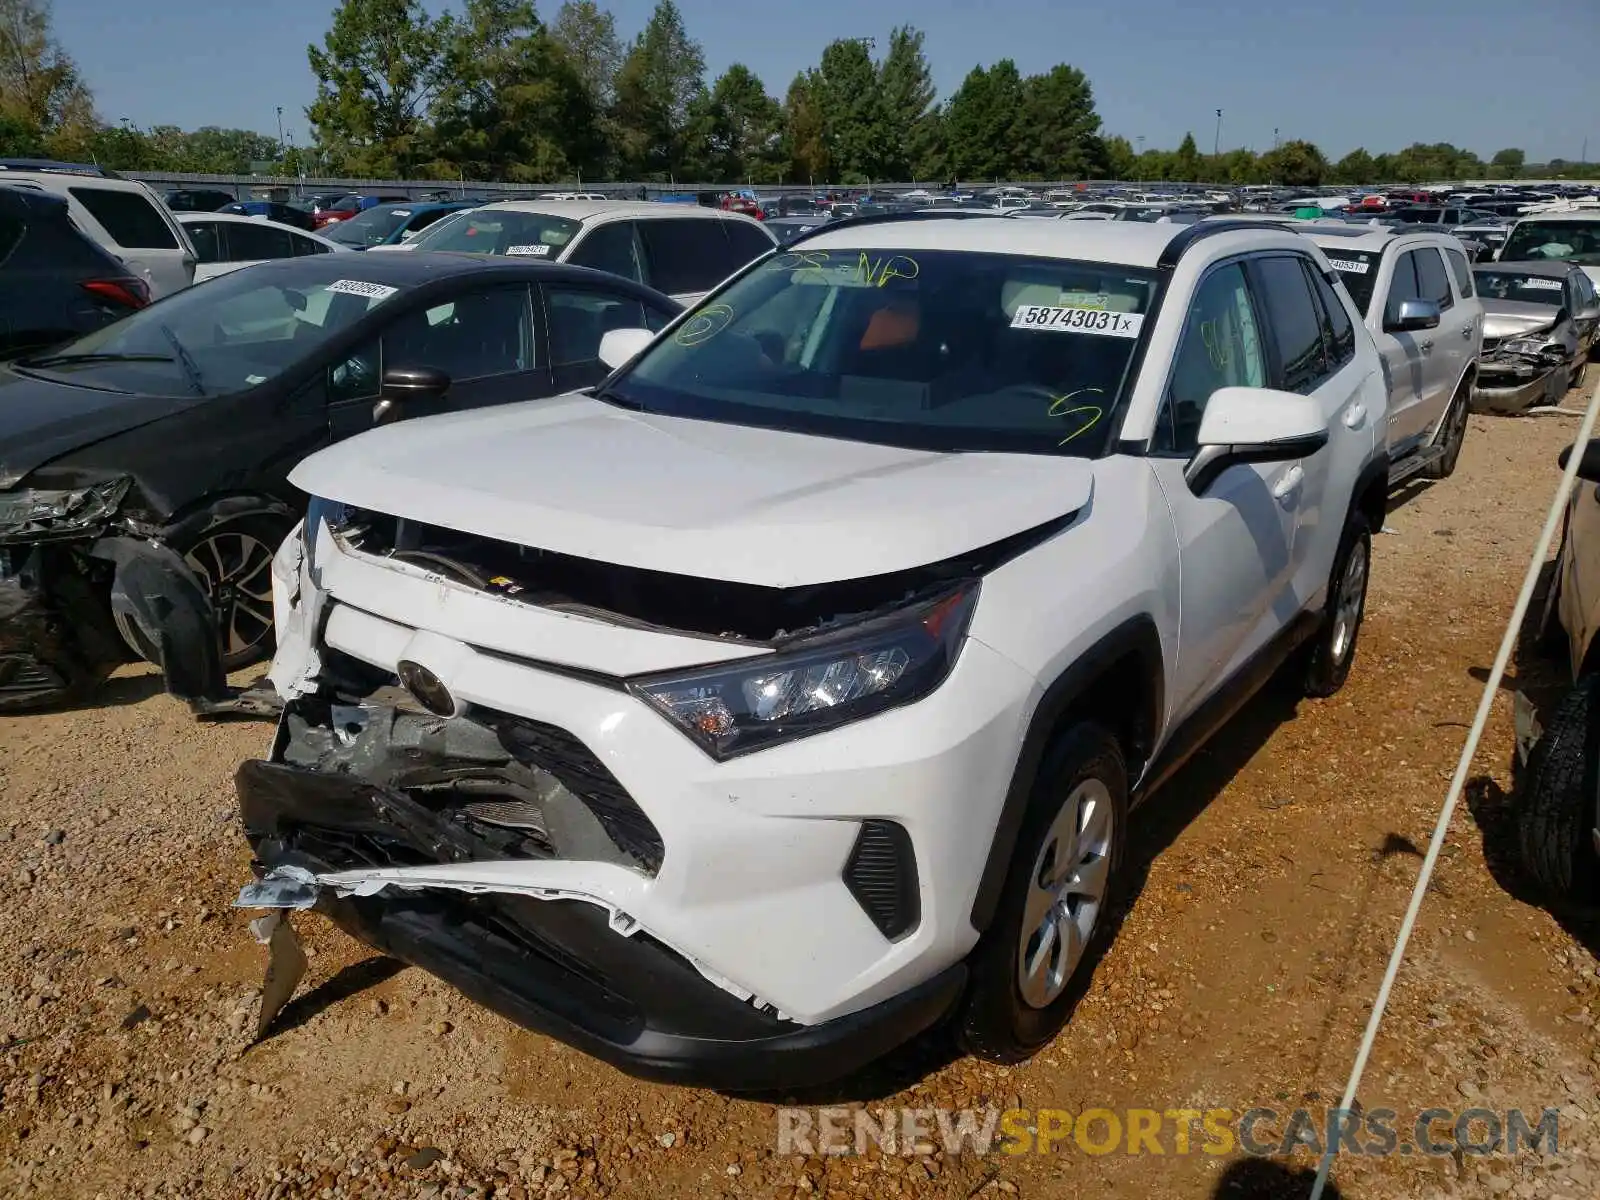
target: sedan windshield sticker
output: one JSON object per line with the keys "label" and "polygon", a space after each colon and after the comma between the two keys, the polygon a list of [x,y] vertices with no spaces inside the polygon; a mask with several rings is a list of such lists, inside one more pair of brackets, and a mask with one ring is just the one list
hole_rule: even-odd
{"label": "sedan windshield sticker", "polygon": [[542,257],[550,255],[551,247],[546,244],[521,244],[508,246],[504,253],[508,256],[528,256]]}
{"label": "sedan windshield sticker", "polygon": [[1016,310],[1011,322],[1011,328],[1081,333],[1131,339],[1138,337],[1142,328],[1143,314],[1133,313],[1122,313],[1084,308],[1038,305],[1023,305]]}
{"label": "sedan windshield sticker", "polygon": [[1562,289],[1563,284],[1560,280],[1532,277],[1528,277],[1519,281],[1517,287],[1525,289],[1554,290],[1558,291]]}
{"label": "sedan windshield sticker", "polygon": [[386,300],[396,294],[398,289],[391,286],[353,280],[341,279],[327,285],[326,290],[331,293],[345,294],[364,297],[376,301]]}
{"label": "sedan windshield sticker", "polygon": [[1363,275],[1368,273],[1370,264],[1366,261],[1329,258],[1329,264],[1336,272]]}

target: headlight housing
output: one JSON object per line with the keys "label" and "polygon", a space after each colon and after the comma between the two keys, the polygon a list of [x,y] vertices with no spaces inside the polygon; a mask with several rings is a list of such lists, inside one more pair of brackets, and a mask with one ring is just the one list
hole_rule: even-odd
{"label": "headlight housing", "polygon": [[851,723],[873,714],[920,700],[944,682],[958,658],[977,599],[978,585],[974,582],[830,637],[810,639],[778,654],[632,682],[629,689],[649,703],[716,760],[724,760]]}
{"label": "headlight housing", "polygon": [[1543,339],[1536,337],[1518,337],[1509,339],[1502,344],[1502,350],[1511,354],[1535,357],[1540,356],[1547,344]]}
{"label": "headlight housing", "polygon": [[103,522],[115,513],[130,485],[129,477],[119,477],[81,489],[63,490],[25,489],[0,493],[0,541],[10,542],[47,540],[74,535]]}

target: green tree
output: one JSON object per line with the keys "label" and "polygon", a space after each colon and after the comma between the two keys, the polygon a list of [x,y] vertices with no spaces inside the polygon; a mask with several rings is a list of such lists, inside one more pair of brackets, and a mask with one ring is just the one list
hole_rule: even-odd
{"label": "green tree", "polygon": [[1137,162],[1134,148],[1126,137],[1119,135],[1113,135],[1104,139],[1103,144],[1106,162],[1105,170],[1108,178],[1115,180],[1128,180],[1133,178]]}
{"label": "green tree", "polygon": [[617,34],[614,16],[590,0],[568,0],[561,7],[551,28],[551,34],[567,55],[597,110],[603,110],[614,102],[616,78],[625,56]]}
{"label": "green tree", "polygon": [[1365,149],[1359,147],[1347,154],[1332,167],[1331,177],[1333,181],[1346,184],[1369,184],[1377,181],[1378,177],[1374,159]]}
{"label": "green tree", "polygon": [[689,38],[674,0],[659,0],[648,23],[632,45],[617,76],[615,114],[624,169],[631,173],[658,179],[682,174],[688,156],[691,109],[704,93],[704,54],[700,44]]}
{"label": "green tree", "polygon": [[694,164],[709,180],[734,181],[757,178],[764,182],[779,182],[784,171],[777,160],[783,120],[782,108],[767,93],[759,78],[743,64],[733,64],[714,84],[709,93],[697,104],[694,134]]}
{"label": "green tree", "polygon": [[1076,179],[1095,175],[1107,169],[1107,152],[1099,137],[1100,122],[1088,80],[1080,70],[1064,64],[1024,80],[1020,119],[1014,123],[1016,165],[1027,176],[1050,180]]}
{"label": "green tree", "polygon": [[888,50],[877,71],[889,141],[884,172],[897,178],[928,179],[943,173],[940,119],[935,104],[937,94],[924,48],[924,33],[910,26],[901,26],[891,30]]}
{"label": "green tree", "polygon": [[1491,159],[1491,166],[1496,169],[1495,173],[1507,178],[1515,178],[1522,174],[1525,163],[1525,152],[1517,147],[1498,150]]}
{"label": "green tree", "polygon": [[1017,152],[1015,130],[1023,99],[1023,83],[1012,59],[1002,59],[990,68],[974,67],[945,107],[945,120],[951,165],[958,177],[973,180],[994,180],[1018,174],[1022,156]]}
{"label": "green tree", "polygon": [[1319,185],[1328,173],[1328,164],[1320,149],[1310,142],[1302,140],[1292,140],[1261,156],[1258,167],[1268,182],[1279,183],[1293,187],[1309,187]]}
{"label": "green tree", "polygon": [[1200,155],[1192,133],[1186,133],[1172,159],[1170,173],[1167,178],[1182,182],[1198,182],[1201,172]]}
{"label": "green tree", "polygon": [[903,163],[903,147],[896,147],[885,93],[880,81],[878,68],[861,40],[841,38],[825,47],[812,84],[821,109],[829,156],[841,182],[855,185],[902,175],[893,168]]}
{"label": "green tree", "polygon": [[59,136],[87,136],[96,125],[91,95],[81,79],[77,66],[54,37],[49,0],[0,0],[0,144],[18,147],[12,153],[45,153],[47,139]]}
{"label": "green tree", "polygon": [[308,60],[318,83],[316,99],[306,112],[321,148],[340,170],[386,177],[407,174],[422,155],[425,131],[422,118],[440,83],[443,45],[455,27],[450,18],[431,19],[416,0],[342,0],[321,48],[307,46]]}
{"label": "green tree", "polygon": [[794,182],[831,179],[832,165],[828,152],[825,123],[814,72],[798,73],[791,83],[783,107],[783,131],[780,153]]}
{"label": "green tree", "polygon": [[434,175],[543,182],[568,177],[573,170],[594,172],[604,152],[593,101],[574,64],[542,25],[530,0],[467,0],[461,17],[450,24],[443,54],[442,83],[433,106]]}

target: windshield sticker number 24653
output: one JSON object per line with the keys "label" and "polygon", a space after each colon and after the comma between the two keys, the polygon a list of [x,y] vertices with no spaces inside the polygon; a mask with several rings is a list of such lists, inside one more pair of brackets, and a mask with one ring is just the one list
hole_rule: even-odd
{"label": "windshield sticker number 24653", "polygon": [[1022,305],[1015,311],[1010,327],[1021,329],[1078,333],[1133,339],[1138,336],[1142,328],[1143,314],[1123,313],[1101,310],[1041,305]]}

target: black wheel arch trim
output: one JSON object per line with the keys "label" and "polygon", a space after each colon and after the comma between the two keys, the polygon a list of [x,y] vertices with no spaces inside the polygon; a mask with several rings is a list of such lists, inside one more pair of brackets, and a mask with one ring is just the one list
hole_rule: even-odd
{"label": "black wheel arch trim", "polygon": [[[1164,709],[1164,662],[1159,634],[1153,617],[1141,613],[1112,628],[1047,686],[1028,723],[970,912],[972,925],[980,933],[986,931],[994,917],[1036,778],[1047,749],[1064,716],[1115,663],[1133,653],[1140,659],[1147,686],[1148,717],[1152,734],[1159,730]],[[1129,779],[1137,778],[1141,764],[1129,758]]]}
{"label": "black wheel arch trim", "polygon": [[222,495],[209,495],[180,509],[163,523],[159,538],[170,545],[185,545],[211,528],[241,518],[258,516],[282,519],[290,527],[299,516],[299,506],[293,506],[283,499],[264,492],[242,492]]}

